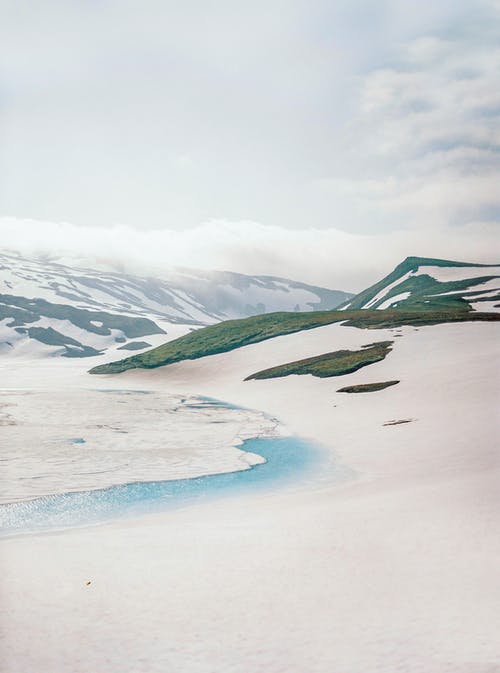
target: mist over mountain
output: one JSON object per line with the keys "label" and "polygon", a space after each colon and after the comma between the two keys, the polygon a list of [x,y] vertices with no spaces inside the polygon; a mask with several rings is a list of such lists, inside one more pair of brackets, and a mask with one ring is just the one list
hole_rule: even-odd
{"label": "mist over mountain", "polygon": [[350,298],[353,294],[271,276],[250,276],[237,273],[180,269],[165,272],[161,278],[82,268],[2,253],[0,260],[0,353],[31,350],[73,357],[96,356],[109,349],[139,350],[154,345],[148,341],[130,341],[145,338],[166,339],[186,332],[193,328],[232,318],[238,318],[275,311],[308,311],[334,308]]}

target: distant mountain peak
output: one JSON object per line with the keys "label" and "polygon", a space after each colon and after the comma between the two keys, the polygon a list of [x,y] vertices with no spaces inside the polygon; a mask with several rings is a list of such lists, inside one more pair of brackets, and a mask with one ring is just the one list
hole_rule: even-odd
{"label": "distant mountain peak", "polygon": [[432,310],[450,308],[465,310],[496,311],[500,310],[500,265],[474,263],[413,256],[409,256],[384,278],[360,293],[341,307],[343,309],[383,309]]}

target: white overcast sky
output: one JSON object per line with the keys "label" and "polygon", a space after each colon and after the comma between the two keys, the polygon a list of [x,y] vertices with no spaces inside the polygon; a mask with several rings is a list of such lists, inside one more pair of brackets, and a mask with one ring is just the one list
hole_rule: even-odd
{"label": "white overcast sky", "polygon": [[500,220],[500,3],[496,0],[269,0],[237,1],[101,0],[0,0],[0,230],[2,246],[32,254],[47,253],[148,271],[175,264],[284,275],[345,289],[359,289],[409,254],[496,262],[500,256],[497,227]]}

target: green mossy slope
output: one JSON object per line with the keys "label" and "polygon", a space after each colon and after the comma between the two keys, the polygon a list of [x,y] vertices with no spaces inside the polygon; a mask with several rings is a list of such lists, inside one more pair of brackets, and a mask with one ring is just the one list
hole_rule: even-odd
{"label": "green mossy slope", "polygon": [[342,321],[348,326],[371,329],[397,327],[408,325],[418,326],[452,322],[475,321],[500,321],[500,314],[450,310],[430,311],[375,310],[335,311],[292,313],[285,312],[265,314],[243,319],[226,321],[197,330],[148,351],[114,362],[97,366],[89,371],[93,374],[109,374],[118,373],[135,368],[154,368],[186,360],[197,359],[206,356],[230,351],[237,348],[269,339]]}
{"label": "green mossy slope", "polygon": [[305,359],[288,363],[260,371],[247,377],[244,381],[277,378],[292,375],[305,375],[309,374],[317,377],[324,378],[349,374],[369,365],[383,360],[390,351],[393,341],[382,341],[363,348],[357,351],[343,350],[336,351]]}

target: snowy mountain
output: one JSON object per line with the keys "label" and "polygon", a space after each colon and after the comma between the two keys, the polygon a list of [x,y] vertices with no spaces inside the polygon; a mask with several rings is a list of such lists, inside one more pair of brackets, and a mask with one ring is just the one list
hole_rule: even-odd
{"label": "snowy mountain", "polygon": [[72,267],[0,253],[0,354],[9,352],[63,355],[67,357],[84,357],[98,355],[109,349],[140,350],[165,340],[184,333],[197,326],[212,324],[219,321],[275,311],[308,311],[334,308],[353,295],[347,293],[268,276],[251,276],[226,272],[211,272],[192,270],[178,270],[166,273],[161,279]]}
{"label": "snowy mountain", "polygon": [[456,308],[457,309],[500,312],[500,265],[483,265],[445,260],[414,257],[409,257],[395,268],[393,272],[377,283],[360,293],[339,308],[343,309],[392,309],[396,308],[416,310],[428,310]]}

